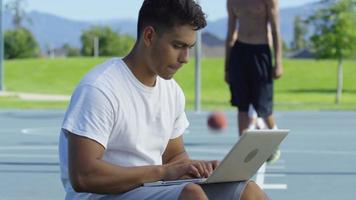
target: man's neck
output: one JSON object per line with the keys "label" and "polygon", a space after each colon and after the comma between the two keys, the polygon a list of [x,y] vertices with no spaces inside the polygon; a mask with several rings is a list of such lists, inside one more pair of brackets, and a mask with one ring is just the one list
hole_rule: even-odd
{"label": "man's neck", "polygon": [[156,81],[157,75],[153,73],[145,62],[145,56],[141,56],[134,48],[128,55],[123,58],[123,60],[128,67],[137,79],[143,84],[147,86],[152,87],[155,85]]}

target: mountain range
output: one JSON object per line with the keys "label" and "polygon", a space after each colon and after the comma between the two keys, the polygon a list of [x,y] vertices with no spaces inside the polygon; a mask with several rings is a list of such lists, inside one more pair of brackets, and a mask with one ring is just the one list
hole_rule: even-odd
{"label": "mountain range", "polygon": [[[98,22],[79,21],[73,20],[47,13],[32,11],[27,14],[27,20],[24,21],[24,26],[28,28],[34,35],[41,47],[42,51],[48,50],[50,48],[57,48],[67,43],[75,47],[81,47],[80,38],[83,31],[94,25],[106,25],[111,27],[115,31],[117,31],[123,34],[128,34],[136,38],[136,21],[131,19],[124,19],[110,20]],[[283,39],[288,46],[293,41],[293,33],[294,17],[299,16],[305,18],[313,14],[317,10],[324,6],[320,3],[312,3],[297,7],[285,8],[280,10],[280,16],[281,32]],[[210,46],[223,46],[227,28],[227,18],[223,18],[215,21],[208,21],[208,26],[203,31],[204,36],[203,39],[203,45]],[[12,22],[11,24],[12,16],[10,12],[4,11],[4,29],[7,30],[12,28]],[[211,42],[212,38],[214,38],[214,42]]]}

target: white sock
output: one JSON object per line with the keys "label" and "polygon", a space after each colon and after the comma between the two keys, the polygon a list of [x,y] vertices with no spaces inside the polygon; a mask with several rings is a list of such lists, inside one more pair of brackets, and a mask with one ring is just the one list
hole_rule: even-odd
{"label": "white sock", "polygon": [[256,124],[252,123],[250,125],[249,123],[248,130],[256,130]]}

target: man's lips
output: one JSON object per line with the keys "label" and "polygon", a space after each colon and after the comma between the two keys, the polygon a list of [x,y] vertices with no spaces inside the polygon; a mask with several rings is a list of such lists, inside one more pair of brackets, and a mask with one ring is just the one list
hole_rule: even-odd
{"label": "man's lips", "polygon": [[179,65],[175,66],[169,66],[168,69],[173,72],[175,72],[182,67],[180,66],[182,65]]}

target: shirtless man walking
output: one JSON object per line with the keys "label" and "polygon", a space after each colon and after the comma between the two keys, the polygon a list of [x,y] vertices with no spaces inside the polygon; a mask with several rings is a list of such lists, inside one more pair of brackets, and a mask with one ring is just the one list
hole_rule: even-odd
{"label": "shirtless man walking", "polygon": [[[276,128],[275,121],[272,113],[273,103],[273,79],[277,79],[283,74],[281,40],[279,24],[278,0],[227,0],[228,20],[228,29],[226,41],[225,80],[229,85],[231,93],[231,104],[238,107],[238,123],[240,136],[249,126],[248,108],[251,103],[254,107],[259,117],[263,118],[270,130]],[[273,68],[271,53],[269,43],[269,27],[271,28],[274,53],[274,66]],[[275,155],[271,157],[271,161],[278,159],[279,155],[279,150]]]}

